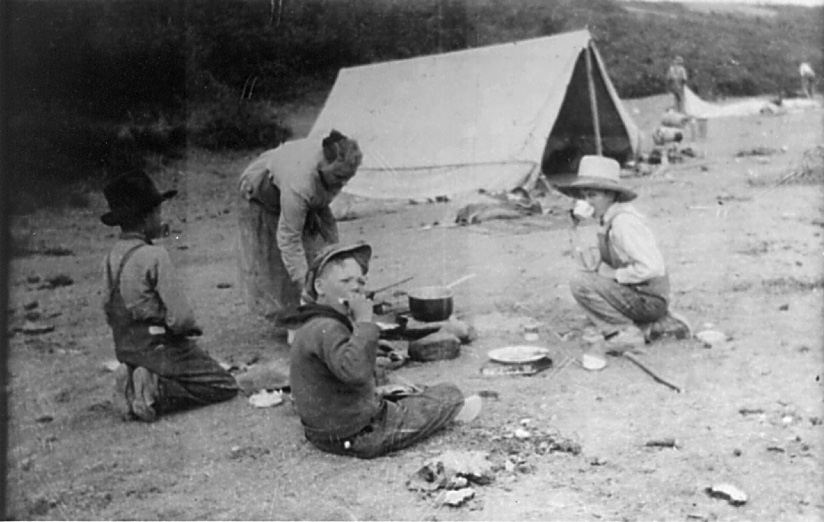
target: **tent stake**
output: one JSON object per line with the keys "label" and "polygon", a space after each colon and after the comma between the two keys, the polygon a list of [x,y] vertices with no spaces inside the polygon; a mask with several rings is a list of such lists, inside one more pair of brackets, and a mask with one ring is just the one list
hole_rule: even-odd
{"label": "tent stake", "polygon": [[597,155],[602,156],[603,154],[602,148],[600,126],[595,87],[593,79],[592,68],[591,49],[589,44],[586,49],[586,65],[589,91],[592,115],[596,145],[596,151]]}

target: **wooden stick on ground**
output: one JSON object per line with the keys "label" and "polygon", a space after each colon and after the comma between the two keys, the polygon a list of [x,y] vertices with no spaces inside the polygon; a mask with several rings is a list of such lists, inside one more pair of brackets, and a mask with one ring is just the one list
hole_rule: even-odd
{"label": "wooden stick on ground", "polygon": [[682,393],[682,389],[665,378],[661,376],[653,369],[641,361],[634,355],[628,351],[623,353],[623,356],[630,360],[643,370],[650,375],[657,381],[673,389],[678,393]]}

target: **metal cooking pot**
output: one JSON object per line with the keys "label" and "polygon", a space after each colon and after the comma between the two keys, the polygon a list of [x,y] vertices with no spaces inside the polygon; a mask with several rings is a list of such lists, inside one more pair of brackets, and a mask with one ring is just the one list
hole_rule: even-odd
{"label": "metal cooking pot", "polygon": [[446,286],[433,286],[418,288],[408,292],[409,307],[412,317],[416,320],[425,322],[442,321],[447,320],[451,315],[453,311],[453,295],[452,288],[457,285],[475,277],[474,273],[461,278]]}
{"label": "metal cooking pot", "polygon": [[453,309],[453,294],[450,288],[437,286],[431,286],[414,289],[408,292],[409,307],[412,316],[415,320],[427,322],[440,321],[446,320],[451,316]]}

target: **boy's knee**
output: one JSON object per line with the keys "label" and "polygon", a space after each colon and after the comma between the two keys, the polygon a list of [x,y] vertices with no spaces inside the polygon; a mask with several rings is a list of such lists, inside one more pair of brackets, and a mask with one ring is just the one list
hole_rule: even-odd
{"label": "boy's knee", "polygon": [[582,295],[589,294],[592,287],[592,274],[583,272],[579,272],[570,279],[569,286],[571,292],[573,296],[577,297]]}

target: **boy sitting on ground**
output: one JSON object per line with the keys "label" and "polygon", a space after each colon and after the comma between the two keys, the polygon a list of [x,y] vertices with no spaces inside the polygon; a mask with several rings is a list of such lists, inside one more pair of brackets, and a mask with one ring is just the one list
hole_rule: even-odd
{"label": "boy sitting on ground", "polygon": [[334,245],[325,248],[316,256],[307,274],[304,297],[310,303],[300,307],[292,316],[284,318],[283,323],[289,325],[300,324],[291,347],[290,381],[295,407],[301,419],[307,439],[323,451],[362,458],[374,458],[409,446],[427,437],[452,421],[468,422],[477,416],[481,407],[481,397],[473,396],[465,399],[459,388],[449,383],[420,388],[411,394],[393,401],[388,400],[376,391],[376,360],[380,328],[373,322],[373,303],[364,294],[371,249],[366,243],[348,246]]}
{"label": "boy sitting on ground", "polygon": [[196,323],[192,310],[180,286],[180,277],[175,271],[168,253],[164,248],[152,244],[152,239],[161,236],[161,203],[175,195],[178,191],[159,192],[145,172],[136,171],[120,176],[103,189],[111,211],[100,217],[106,226],[120,226],[122,233],[103,263],[106,288],[104,307],[108,323],[112,329],[116,356],[121,363],[116,372],[115,406],[125,420],[136,419],[147,422],[155,421],[159,414],[178,409],[228,400],[237,394],[238,388],[234,378],[202,350],[191,337],[202,335],[202,330]]}

